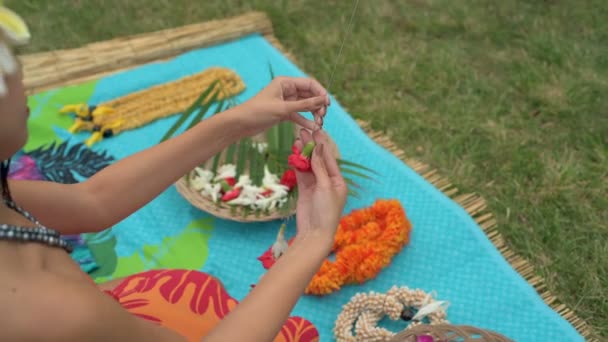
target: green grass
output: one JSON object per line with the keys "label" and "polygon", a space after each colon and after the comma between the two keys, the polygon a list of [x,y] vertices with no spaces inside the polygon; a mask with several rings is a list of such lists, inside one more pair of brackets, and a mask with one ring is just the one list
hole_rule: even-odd
{"label": "green grass", "polygon": [[[361,1],[352,34],[344,47],[343,60],[336,72],[331,91],[354,116],[372,121],[374,128],[387,131],[411,156],[436,166],[464,191],[476,191],[485,197],[499,222],[499,228],[515,251],[532,261],[555,294],[591,324],[603,337],[608,337],[608,95],[608,2],[601,0],[560,1],[400,0]],[[32,27],[33,44],[24,50],[30,52],[78,46],[85,43],[234,15],[253,9],[266,11],[272,18],[278,38],[296,54],[302,67],[323,82],[327,82],[353,2],[349,1],[324,1],[148,0],[12,0],[5,2],[24,16]]]}

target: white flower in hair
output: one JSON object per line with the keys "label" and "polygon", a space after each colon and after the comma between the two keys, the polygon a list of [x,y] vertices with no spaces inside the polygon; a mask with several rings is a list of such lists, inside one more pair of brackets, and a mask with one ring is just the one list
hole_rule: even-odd
{"label": "white flower in hair", "polygon": [[5,39],[11,45],[23,45],[28,44],[31,38],[30,32],[28,27],[24,20],[18,14],[11,10],[5,7],[0,5],[0,28]]}
{"label": "white flower in hair", "polygon": [[[17,61],[10,48],[13,45],[24,45],[28,43],[30,39],[30,33],[28,28],[24,21],[18,14],[3,6],[0,6],[0,75],[12,75],[17,71],[18,67]],[[9,92],[5,83],[4,77],[0,77],[0,96],[4,96]]]}

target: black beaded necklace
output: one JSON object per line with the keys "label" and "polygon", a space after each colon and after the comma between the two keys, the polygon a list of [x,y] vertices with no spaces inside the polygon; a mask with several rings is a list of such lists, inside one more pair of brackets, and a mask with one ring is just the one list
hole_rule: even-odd
{"label": "black beaded necklace", "polygon": [[20,242],[36,242],[46,244],[50,246],[62,248],[69,253],[73,252],[73,247],[67,242],[61,238],[60,234],[56,231],[48,228],[44,226],[39,222],[28,212],[18,206],[12,200],[4,198],[3,201],[9,208],[17,212],[33,223],[37,227],[24,227],[7,224],[0,224],[0,240],[8,240]]}

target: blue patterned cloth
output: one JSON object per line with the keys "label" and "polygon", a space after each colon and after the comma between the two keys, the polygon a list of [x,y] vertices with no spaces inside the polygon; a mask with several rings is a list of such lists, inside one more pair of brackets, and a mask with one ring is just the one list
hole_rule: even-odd
{"label": "blue patterned cloth", "polygon": [[[452,323],[472,325],[497,331],[519,341],[580,341],[584,340],[571,325],[546,305],[531,286],[507,263],[474,221],[464,210],[390,153],[371,141],[334,98],[324,125],[338,145],[344,158],[373,168],[381,174],[382,182],[360,181],[365,190],[361,199],[350,198],[345,213],[353,209],[369,206],[378,198],[395,198],[401,201],[413,226],[412,241],[377,278],[360,286],[347,286],[338,292],[324,297],[304,296],[292,312],[309,320],[318,328],[322,341],[333,341],[332,327],[341,308],[355,293],[371,291],[385,292],[394,285],[436,291],[438,299],[449,301],[448,318]],[[268,69],[269,62],[277,75],[303,76],[304,74],[261,36],[252,35],[233,42],[187,53],[165,63],[147,65],[101,79],[89,103],[99,103],[216,66],[232,68],[242,77],[248,89],[238,97],[241,103],[260,91],[270,80]],[[213,226],[208,242],[208,257],[201,270],[210,273],[222,281],[230,294],[240,301],[265,272],[257,258],[273,243],[280,222],[243,224],[212,218]],[[210,216],[193,208],[172,187],[141,210],[116,226],[112,232],[116,238],[115,251],[120,258],[141,252],[146,244],[166,245],[165,239],[193,222]],[[108,150],[118,160],[156,144],[177,118],[171,117],[98,143],[94,148]],[[141,267],[147,269],[164,266],[149,258]],[[294,231],[293,224],[288,228],[291,235]]]}

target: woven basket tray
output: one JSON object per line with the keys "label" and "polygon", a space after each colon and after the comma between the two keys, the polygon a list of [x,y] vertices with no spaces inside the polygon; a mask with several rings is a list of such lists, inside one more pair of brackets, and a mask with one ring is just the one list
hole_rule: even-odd
{"label": "woven basket tray", "polygon": [[417,342],[417,336],[424,335],[429,335],[433,336],[435,342],[471,342],[475,341],[498,342],[513,342],[510,339],[494,332],[470,326],[445,324],[430,325],[422,324],[399,333],[389,340],[391,342]]}
{"label": "woven basket tray", "polygon": [[[190,185],[189,178],[190,180],[195,171],[193,170],[182,178],[175,184],[178,192],[190,203],[195,207],[220,218],[233,221],[242,222],[266,222],[285,218],[295,213],[295,204],[290,208],[286,208],[276,209],[267,213],[261,213],[257,214],[251,211],[247,212],[240,205],[233,209],[230,205],[223,203],[219,204],[204,196]],[[340,156],[338,148],[334,141],[330,139],[328,148],[337,159]],[[254,141],[261,142],[265,142],[265,135],[261,134],[253,138]],[[210,169],[212,164],[213,156],[204,164],[204,168]],[[295,127],[296,132],[299,132],[300,127]],[[222,165],[223,161],[221,159],[219,165]],[[245,167],[245,174],[247,171],[247,167]]]}

